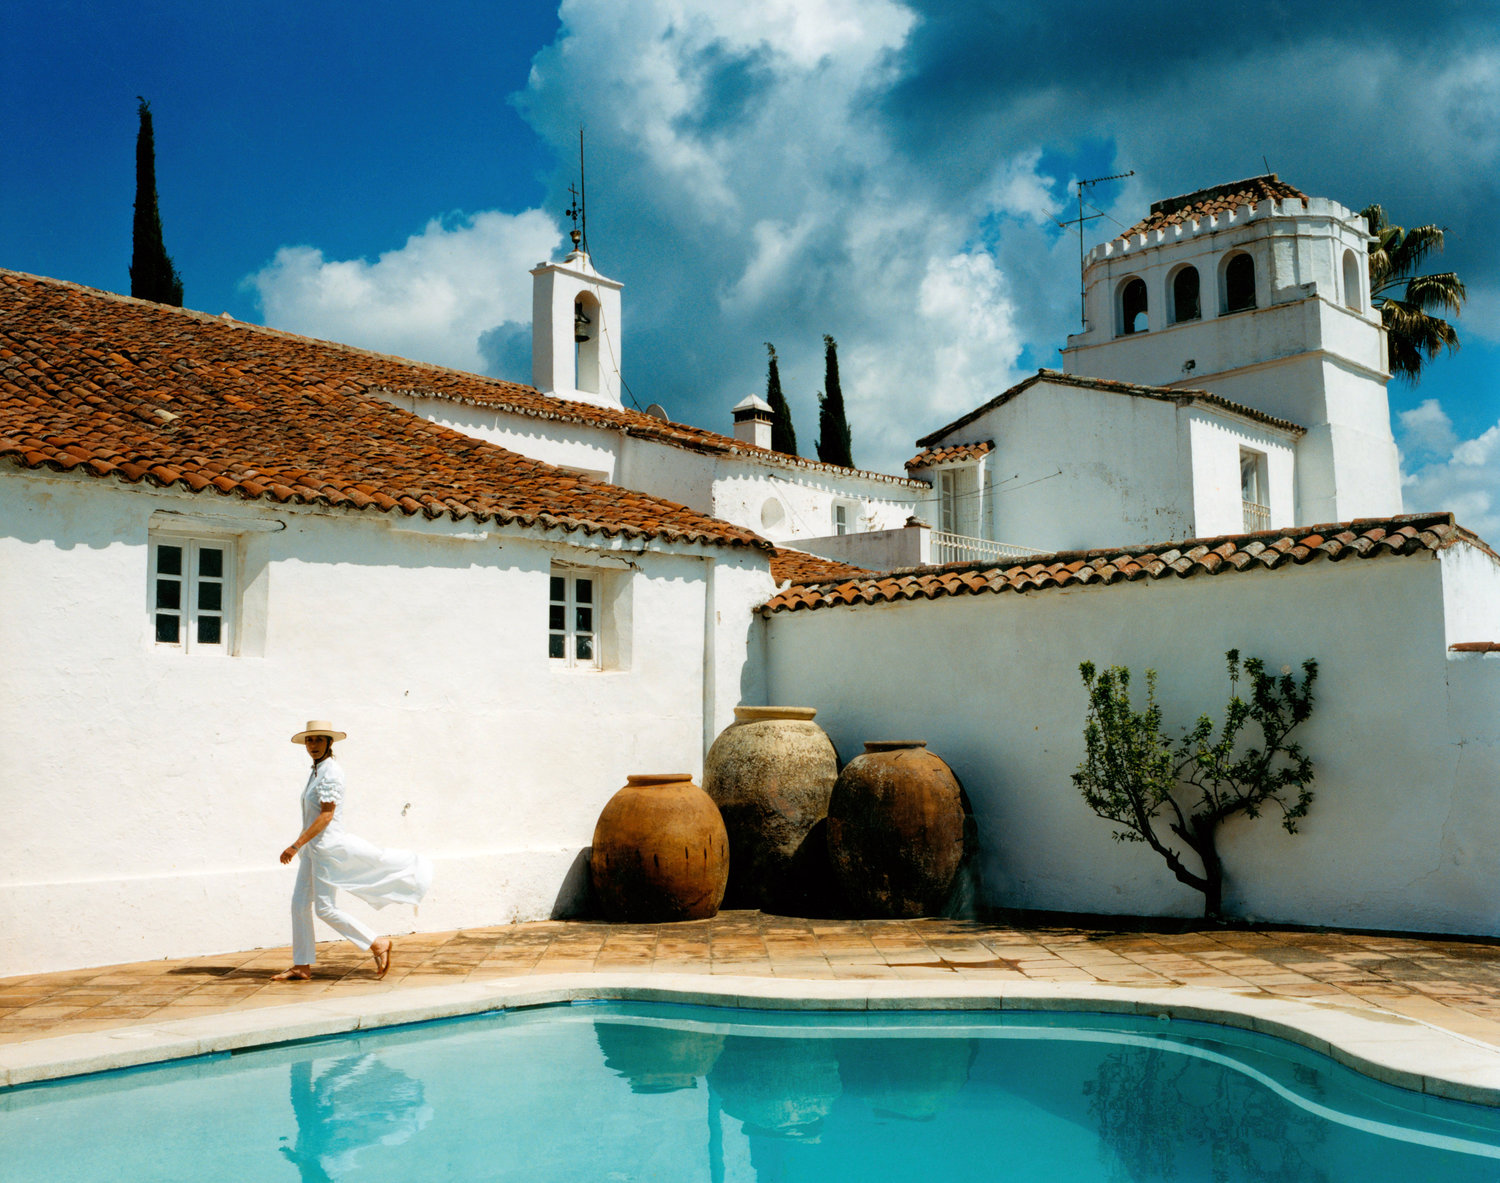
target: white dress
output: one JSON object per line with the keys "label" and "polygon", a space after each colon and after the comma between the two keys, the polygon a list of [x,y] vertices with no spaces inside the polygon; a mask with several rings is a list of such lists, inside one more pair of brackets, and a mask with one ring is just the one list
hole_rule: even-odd
{"label": "white dress", "polygon": [[302,794],[302,817],[304,830],[318,818],[322,804],[333,802],[338,806],[329,825],[303,849],[302,856],[310,861],[318,885],[349,891],[377,909],[392,904],[419,904],[431,884],[432,870],[429,859],[410,851],[382,849],[346,831],[342,823],[345,778],[342,769],[331,756],[314,765]]}

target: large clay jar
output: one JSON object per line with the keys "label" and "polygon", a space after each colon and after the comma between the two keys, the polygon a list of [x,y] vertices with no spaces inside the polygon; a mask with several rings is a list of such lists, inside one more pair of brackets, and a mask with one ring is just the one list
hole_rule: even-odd
{"label": "large clay jar", "polygon": [[731,865],[725,905],[804,915],[826,911],[829,880],[826,840],[822,828],[838,769],[836,752],[827,735],[814,722],[815,708],[736,706],[734,722],[717,737],[704,762],[704,788],[720,810],[729,836]]}
{"label": "large clay jar", "polygon": [[655,775],[632,775],[604,807],[595,829],[590,864],[592,886],[603,914],[612,921],[655,922],[709,918],[715,915],[723,898],[729,869],[728,839],[720,813],[705,792],[686,773]]}
{"label": "large clay jar", "polygon": [[839,775],[828,806],[827,836],[833,872],[846,903],[860,917],[916,917],[938,913],[949,895],[964,854],[965,806],[961,787],[946,763],[917,741],[866,742],[866,752],[852,760]]}

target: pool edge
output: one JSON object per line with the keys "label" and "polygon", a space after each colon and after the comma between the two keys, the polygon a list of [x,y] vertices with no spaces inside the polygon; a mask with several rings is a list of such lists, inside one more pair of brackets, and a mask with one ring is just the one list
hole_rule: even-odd
{"label": "pool edge", "polygon": [[590,974],[544,975],[425,987],[339,999],[322,999],[128,1027],[0,1044],[0,1088],[261,1046],[518,1007],[577,1001],[654,1001],[778,1010],[900,1010],[1086,1011],[1198,1020],[1275,1036],[1325,1054],[1373,1079],[1433,1096],[1500,1107],[1500,1048],[1391,1012],[1302,1000],[1270,998],[1192,986],[1132,988],[1092,984],[1008,982],[1003,990],[985,981],[805,980],[675,974]]}

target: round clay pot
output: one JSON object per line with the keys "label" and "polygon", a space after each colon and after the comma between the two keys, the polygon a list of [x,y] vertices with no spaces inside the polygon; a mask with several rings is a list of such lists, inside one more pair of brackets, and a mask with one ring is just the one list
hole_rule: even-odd
{"label": "round clay pot", "polygon": [[819,1143],[824,1123],[842,1092],[835,1041],[826,1039],[729,1036],[707,1080],[721,1100],[723,1111],[743,1123],[747,1134]]}
{"label": "round clay pot", "polygon": [[725,906],[805,915],[826,909],[829,881],[826,840],[821,829],[838,771],[837,755],[827,735],[814,722],[815,708],[736,706],[735,721],[716,738],[704,762],[704,788],[720,810],[730,840],[731,866]]}
{"label": "round clay pot", "polygon": [[595,828],[590,866],[593,889],[605,917],[616,921],[653,922],[710,918],[717,912],[725,891],[729,862],[727,834],[716,806],[703,790],[693,783],[690,774],[628,775],[626,784],[606,803]]}
{"label": "round clay pot", "polygon": [[947,898],[964,855],[965,806],[961,787],[946,763],[927,749],[922,741],[883,741],[865,743],[866,752],[852,760],[839,775],[828,806],[827,839],[835,878],[848,904],[862,917],[916,917],[938,913]]}
{"label": "round clay pot", "polygon": [[596,1039],[605,1059],[605,1065],[628,1080],[632,1092],[641,1094],[664,1093],[696,1088],[698,1080],[706,1077],[716,1063],[725,1041],[724,1035],[669,1028],[639,1026],[634,1024],[597,1020],[595,1024]]}
{"label": "round clay pot", "polygon": [[949,1106],[969,1081],[971,1068],[979,1053],[979,1040],[939,1037],[903,1039],[900,1059],[892,1058],[881,1039],[849,1039],[838,1043],[840,1074],[845,1094],[862,1100],[880,1117],[923,1122],[933,1120]]}

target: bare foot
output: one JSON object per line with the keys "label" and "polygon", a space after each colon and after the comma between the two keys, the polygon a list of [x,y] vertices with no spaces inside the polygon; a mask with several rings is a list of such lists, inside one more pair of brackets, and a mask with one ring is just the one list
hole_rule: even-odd
{"label": "bare foot", "polygon": [[384,978],[390,969],[392,958],[392,942],[388,937],[371,945],[371,952],[376,964],[376,974],[377,980]]}
{"label": "bare foot", "polygon": [[297,965],[271,977],[271,981],[306,981],[311,980],[310,966]]}

